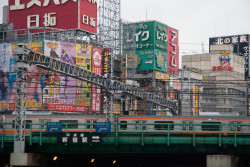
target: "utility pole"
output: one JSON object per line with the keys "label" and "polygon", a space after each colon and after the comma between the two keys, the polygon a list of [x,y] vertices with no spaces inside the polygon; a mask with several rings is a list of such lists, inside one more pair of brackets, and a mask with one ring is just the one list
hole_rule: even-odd
{"label": "utility pole", "polygon": [[20,46],[18,46],[16,53],[16,71],[17,75],[16,86],[16,91],[15,110],[16,117],[15,124],[15,130],[14,149],[14,153],[24,153],[25,151],[25,125],[26,105],[26,88],[27,74],[26,76],[27,68],[27,64],[23,62],[28,62],[25,60],[26,56],[24,56],[25,52],[21,49],[20,51]]}

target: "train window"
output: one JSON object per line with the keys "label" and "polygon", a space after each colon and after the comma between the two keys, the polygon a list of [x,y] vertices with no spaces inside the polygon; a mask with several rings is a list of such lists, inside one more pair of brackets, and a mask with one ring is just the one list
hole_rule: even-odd
{"label": "train window", "polygon": [[60,120],[59,122],[63,123],[62,124],[62,129],[66,129],[66,125],[67,127],[67,129],[77,129],[78,127],[78,120]]}
{"label": "train window", "polygon": [[193,129],[193,122],[191,120],[189,123],[189,131],[192,131]]}
{"label": "train window", "polygon": [[[32,123],[32,120],[25,120],[25,124],[26,124],[25,128],[28,129],[30,129],[31,125],[30,123]],[[13,122],[12,127],[13,128],[15,128],[15,120],[11,121]]]}
{"label": "train window", "polygon": [[121,130],[126,130],[127,128],[127,121],[120,121],[121,124],[120,127]]}
{"label": "train window", "polygon": [[90,129],[91,123],[94,123],[92,125],[92,129],[95,129],[95,126],[96,120],[87,120],[87,129]]}
{"label": "train window", "polygon": [[175,122],[171,121],[155,121],[154,123],[157,125],[154,125],[154,129],[157,130],[168,130],[168,126],[169,126],[169,130],[174,130],[174,126],[173,123]]}
{"label": "train window", "polygon": [[136,130],[140,130],[140,121],[136,121]]}
{"label": "train window", "polygon": [[186,131],[187,129],[187,122],[185,121],[182,122],[183,126],[182,124],[182,130]]}
{"label": "train window", "polygon": [[[136,130],[141,130],[141,125],[143,128],[143,130],[146,130],[146,124],[145,126],[146,121],[136,121]],[[143,125],[142,126],[142,124],[143,124]]]}
{"label": "train window", "polygon": [[[47,122],[51,122],[51,119],[39,119],[39,123],[43,124],[42,125],[42,129],[46,128],[46,124]],[[40,127],[39,126],[39,128],[40,128]]]}
{"label": "train window", "polygon": [[221,122],[202,122],[202,131],[219,131],[220,129]]}

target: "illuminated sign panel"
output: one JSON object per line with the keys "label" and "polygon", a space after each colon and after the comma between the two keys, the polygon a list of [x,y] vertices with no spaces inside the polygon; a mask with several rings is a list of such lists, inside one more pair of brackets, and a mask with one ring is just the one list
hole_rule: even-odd
{"label": "illuminated sign panel", "polygon": [[[79,29],[87,31],[96,34],[97,32],[97,1],[81,0],[28,0],[30,1],[24,0],[9,0],[9,22],[12,22],[14,26],[14,29],[22,29],[48,27],[52,28],[65,29]],[[31,32],[38,32],[43,30],[34,30]]]}

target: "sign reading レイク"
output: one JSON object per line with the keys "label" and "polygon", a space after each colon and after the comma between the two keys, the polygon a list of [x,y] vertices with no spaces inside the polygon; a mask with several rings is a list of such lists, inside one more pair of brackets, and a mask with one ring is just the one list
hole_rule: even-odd
{"label": "sign reading \u30ec\u30a4\u30af", "polygon": [[[12,22],[14,26],[14,29],[22,29],[48,27],[62,29],[81,29],[89,32],[95,34],[97,33],[97,0],[78,0],[27,0],[9,0],[9,22]],[[33,32],[39,32],[38,30]]]}

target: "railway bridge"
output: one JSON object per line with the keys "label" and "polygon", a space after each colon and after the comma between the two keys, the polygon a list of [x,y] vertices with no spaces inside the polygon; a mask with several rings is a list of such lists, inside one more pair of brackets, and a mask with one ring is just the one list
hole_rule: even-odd
{"label": "railway bridge", "polygon": [[[61,132],[49,132],[44,123],[32,123],[27,124],[25,140],[26,144],[26,152],[32,153],[36,156],[39,155],[52,158],[51,156],[59,155],[62,157],[67,155],[70,156],[74,155],[76,157],[81,155],[97,157],[98,155],[102,157],[108,156],[115,157],[115,155],[133,155],[136,157],[144,155],[147,156],[150,154],[161,156],[166,155],[170,156],[177,155],[195,156],[200,155],[206,156],[211,155],[227,155],[231,160],[231,155],[235,155],[246,156],[250,154],[250,133],[238,132],[235,127],[235,131],[231,133],[225,133],[220,130],[207,133],[201,133],[195,129],[202,125],[197,124],[193,124],[191,132],[184,133],[180,131],[172,131],[171,126],[180,127],[187,126],[182,124],[168,124],[166,129],[162,131],[152,132],[146,131],[142,128],[136,132],[130,131],[124,131],[124,127],[122,123],[115,123],[111,125],[111,132],[97,132],[94,124],[90,123],[86,126],[90,128],[76,130],[72,129],[72,123],[63,123],[63,127]],[[12,152],[14,144],[14,134],[10,134],[16,129],[12,128],[3,128],[11,123],[3,123],[2,121],[0,133],[1,149],[0,153]],[[236,126],[250,126],[241,124]],[[63,140],[65,136],[69,140]],[[87,140],[83,140],[84,136]],[[34,162],[37,158],[33,158]],[[141,127],[145,125],[140,124]],[[39,163],[38,161],[32,163]],[[78,126],[80,124],[74,124]]]}

